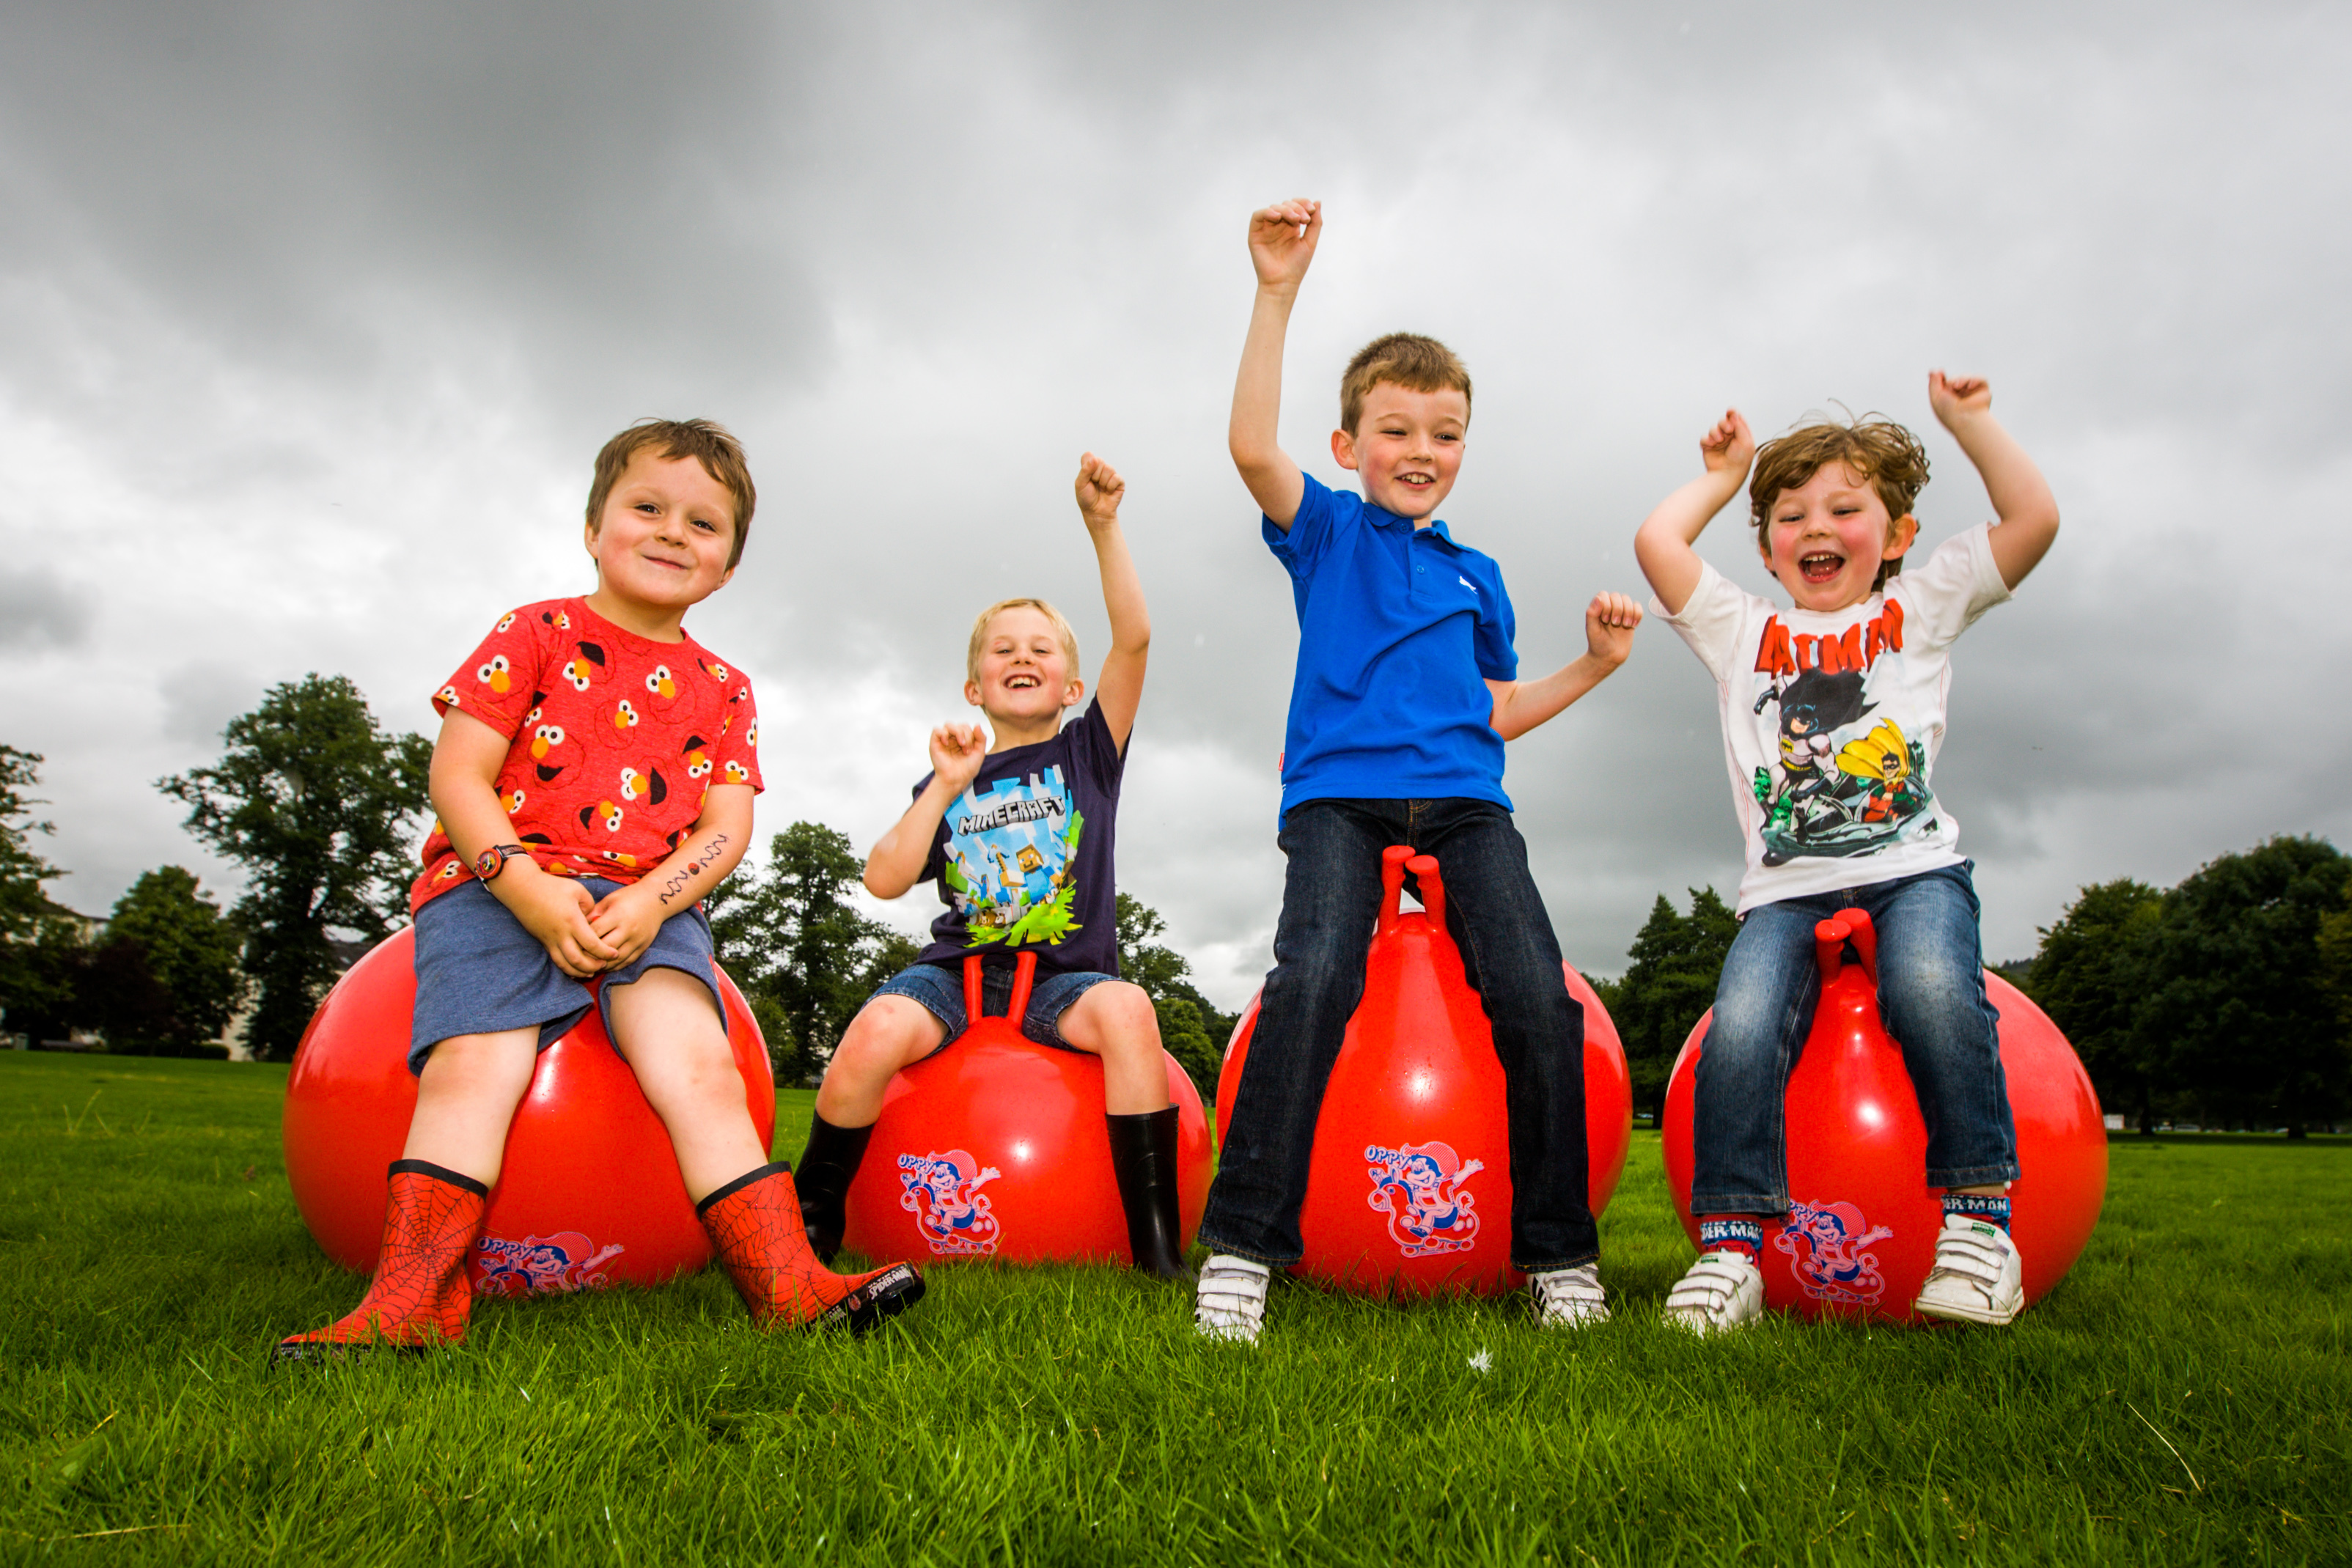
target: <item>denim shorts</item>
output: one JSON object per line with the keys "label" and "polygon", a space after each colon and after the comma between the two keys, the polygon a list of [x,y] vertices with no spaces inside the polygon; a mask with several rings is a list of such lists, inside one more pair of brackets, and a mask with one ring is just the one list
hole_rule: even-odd
{"label": "denim shorts", "polygon": [[[939,1051],[953,1043],[968,1029],[961,967],[918,963],[899,972],[877,988],[874,996],[902,996],[923,1006],[942,1022],[946,1030]],[[1058,1018],[1089,988],[1118,977],[1101,972],[1041,973],[1035,977],[1020,1031],[1025,1039],[1056,1049],[1074,1050],[1058,1033]],[[1013,970],[991,965],[982,967],[982,1008],[989,1016],[1003,1016],[1009,1012]]]}
{"label": "denim shorts", "polygon": [[[648,948],[633,962],[590,983],[578,980],[560,970],[543,946],[482,883],[470,880],[426,903],[415,916],[415,965],[417,987],[407,1065],[418,1075],[435,1045],[449,1038],[537,1026],[542,1051],[596,1006],[610,1034],[610,988],[631,983],[654,967],[676,968],[704,982],[723,1021],[726,1009],[718,989],[709,923],[700,904],[664,921]],[[623,885],[604,878],[578,879],[599,900]]]}

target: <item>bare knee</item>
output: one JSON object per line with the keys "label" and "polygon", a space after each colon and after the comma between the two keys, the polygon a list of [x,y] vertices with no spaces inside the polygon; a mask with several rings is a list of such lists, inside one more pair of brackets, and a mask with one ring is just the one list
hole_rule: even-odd
{"label": "bare knee", "polygon": [[452,1037],[434,1046],[420,1075],[419,1098],[492,1102],[501,1098],[518,1102],[529,1086],[535,1063],[535,1041],[516,1040],[513,1030],[502,1033]]}
{"label": "bare knee", "polygon": [[943,1023],[924,1006],[902,997],[886,996],[874,998],[856,1016],[832,1056],[825,1077],[831,1081],[837,1072],[853,1081],[887,1081],[893,1073],[934,1051],[946,1033]]}
{"label": "bare knee", "polygon": [[1148,994],[1136,985],[1121,981],[1108,981],[1091,988],[1064,1013],[1059,1030],[1066,1043],[1108,1059],[1155,1058],[1161,1046],[1155,1007]]}

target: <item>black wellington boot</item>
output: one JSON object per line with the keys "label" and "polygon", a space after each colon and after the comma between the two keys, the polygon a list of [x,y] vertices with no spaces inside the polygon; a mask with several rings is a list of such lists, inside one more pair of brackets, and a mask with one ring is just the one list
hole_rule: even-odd
{"label": "black wellington boot", "polygon": [[845,1206],[846,1192],[858,1171],[873,1127],[846,1128],[835,1125],[813,1112],[807,1144],[793,1174],[809,1244],[820,1260],[829,1264],[841,1248],[845,1223]]}
{"label": "black wellington boot", "polygon": [[1191,1272],[1184,1263],[1178,1201],[1177,1109],[1172,1105],[1153,1113],[1106,1115],[1115,1175],[1129,1228],[1134,1267],[1166,1281],[1191,1280]]}

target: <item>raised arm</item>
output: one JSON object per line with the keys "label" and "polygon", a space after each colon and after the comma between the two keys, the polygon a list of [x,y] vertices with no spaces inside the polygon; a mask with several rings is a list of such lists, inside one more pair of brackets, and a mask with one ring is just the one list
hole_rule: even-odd
{"label": "raised arm", "polygon": [[950,807],[976,778],[987,754],[988,734],[983,727],[972,724],[943,724],[931,732],[929,749],[934,775],[897,824],[882,836],[869,854],[863,879],[867,889],[878,898],[894,899],[907,893],[921,875],[940,822]]}
{"label": "raised arm", "polygon": [[1698,585],[1704,565],[1693,546],[1703,529],[1739,491],[1755,456],[1755,443],[1746,421],[1732,408],[1700,439],[1704,472],[1663,499],[1640,527],[1634,542],[1635,555],[1643,573],[1669,614],[1679,614]]}
{"label": "raised arm", "polygon": [[1629,656],[1634,630],[1643,619],[1643,612],[1628,595],[1603,591],[1591,600],[1586,613],[1588,653],[1550,674],[1533,681],[1486,681],[1495,700],[1489,723],[1506,741],[1516,738],[1560,713],[1616,671]]}
{"label": "raised arm", "polygon": [[1289,314],[1318,244],[1322,225],[1318,202],[1302,198],[1276,204],[1252,214],[1248,245],[1258,282],[1248,333],[1236,382],[1229,428],[1229,448],[1244,482],[1265,515],[1286,533],[1304,495],[1304,478],[1297,465],[1278,445],[1278,422],[1285,341]]}
{"label": "raised arm", "polygon": [[2060,519],[2055,498],[2038,467],[1991,414],[1990,382],[1979,377],[1948,377],[1940,369],[1929,373],[1930,406],[1979,472],[1999,517],[1988,535],[1995,562],[2007,587],[2015,589],[2048,552],[2059,529]]}
{"label": "raised arm", "polygon": [[1139,705],[1145,678],[1150,636],[1150,615],[1139,576],[1120,525],[1118,510],[1124,493],[1124,479],[1108,464],[1089,453],[1083,455],[1075,486],[1077,503],[1097,554],[1112,641],[1097,682],[1097,700],[1117,746],[1123,752]]}

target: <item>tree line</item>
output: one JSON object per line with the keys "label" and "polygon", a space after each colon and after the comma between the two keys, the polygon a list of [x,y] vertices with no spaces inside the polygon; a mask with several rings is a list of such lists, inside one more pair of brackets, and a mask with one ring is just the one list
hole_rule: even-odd
{"label": "tree line", "polygon": [[[2162,1122],[2193,1122],[2201,1127],[2285,1128],[2291,1137],[2352,1114],[2352,858],[2315,837],[2275,837],[2250,850],[2218,857],[2169,890],[2126,879],[2085,887],[2042,936],[2035,955],[1998,970],[2047,1012],[2074,1044],[2105,1108],[2147,1133]],[[1660,894],[1630,950],[1622,977],[1594,981],[1628,1052],[1636,1109],[1657,1114],[1676,1053],[1708,1006],[1738,923],[1712,888],[1691,890],[1687,914]]]}
{"label": "tree line", "polygon": [[[155,781],[157,789],[188,807],[188,832],[246,873],[244,894],[225,911],[182,866],[144,872],[100,922],[52,899],[47,885],[66,873],[40,854],[39,756],[0,744],[0,1031],[52,1040],[83,1030],[119,1051],[202,1052],[240,1012],[253,1055],[288,1061],[320,998],[353,957],[402,925],[426,811],[427,740],[384,731],[348,678],[313,674],[271,688],[254,710],[229,722],[218,762]],[[2281,837],[2213,861],[2169,890],[2126,879],[2083,888],[2027,959],[2000,968],[2067,1032],[2106,1106],[2147,1131],[2162,1121],[2285,1127],[2294,1134],[2352,1113],[2352,859],[2317,837]],[[709,902],[720,956],[759,1018],[782,1082],[813,1082],[865,998],[920,950],[915,939],[860,913],[853,901],[863,866],[846,836],[820,823],[796,822],[772,837],[766,864],[741,871]],[[1690,890],[1687,912],[1660,894],[1632,944],[1622,976],[1592,980],[1626,1047],[1637,1111],[1658,1113],[1675,1054],[1708,1006],[1738,922],[1710,887]],[[1151,995],[1166,1047],[1209,1097],[1234,1022],[1195,988],[1157,912],[1124,893],[1116,904],[1121,973]]]}

